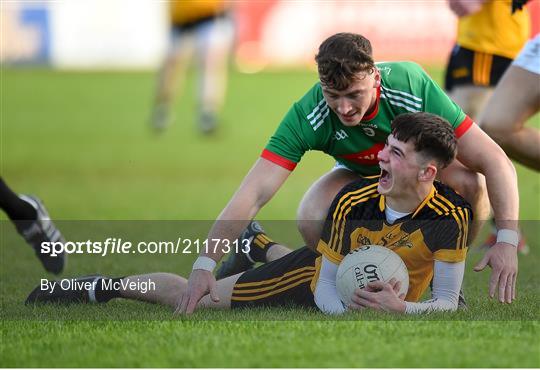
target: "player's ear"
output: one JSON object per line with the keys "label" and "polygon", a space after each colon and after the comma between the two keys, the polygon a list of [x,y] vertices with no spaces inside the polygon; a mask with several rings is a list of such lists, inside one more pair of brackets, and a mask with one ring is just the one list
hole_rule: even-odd
{"label": "player's ear", "polygon": [[434,164],[430,163],[425,167],[423,168],[419,171],[419,175],[418,177],[419,181],[423,182],[434,181],[436,178],[437,172],[437,168]]}
{"label": "player's ear", "polygon": [[375,81],[374,87],[377,88],[379,87],[381,83],[381,78],[380,73],[377,69],[375,72],[375,77],[374,75]]}

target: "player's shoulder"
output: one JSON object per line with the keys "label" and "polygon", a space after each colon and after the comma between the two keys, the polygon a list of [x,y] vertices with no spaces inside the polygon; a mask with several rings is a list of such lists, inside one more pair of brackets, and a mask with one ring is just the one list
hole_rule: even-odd
{"label": "player's shoulder", "polygon": [[354,204],[346,201],[352,197],[356,198],[354,199],[374,198],[378,196],[377,188],[379,181],[380,176],[378,175],[374,176],[363,177],[348,184],[341,189],[338,193],[334,200],[332,208],[334,209],[341,204],[346,204],[350,207]]}
{"label": "player's shoulder", "polygon": [[377,62],[376,65],[377,68],[380,72],[382,77],[393,78],[398,78],[411,75],[416,75],[418,74],[423,76],[426,73],[422,66],[415,62],[411,61],[394,61],[388,62],[385,61],[381,62]]}
{"label": "player's shoulder", "polygon": [[423,96],[425,93],[425,86],[430,77],[426,73],[420,65],[414,62],[404,61],[398,62],[380,62],[376,64],[381,76],[381,96],[391,101],[396,100],[402,104],[404,97],[409,102],[413,103],[411,108],[417,110],[422,109]]}
{"label": "player's shoulder", "polygon": [[322,93],[322,89],[319,82],[316,82],[295,104],[305,113],[311,113],[314,109],[318,108],[319,110],[323,108],[326,104]]}
{"label": "player's shoulder", "polygon": [[316,131],[323,127],[327,127],[330,125],[323,125],[331,119],[331,111],[323,96],[320,82],[316,82],[302,97],[302,98],[295,103],[295,108],[301,120],[308,123],[314,131]]}
{"label": "player's shoulder", "polygon": [[428,205],[440,218],[453,217],[452,213],[467,213],[468,218],[472,220],[472,205],[453,189],[447,185],[437,181],[434,182],[435,190],[433,196],[430,200]]}

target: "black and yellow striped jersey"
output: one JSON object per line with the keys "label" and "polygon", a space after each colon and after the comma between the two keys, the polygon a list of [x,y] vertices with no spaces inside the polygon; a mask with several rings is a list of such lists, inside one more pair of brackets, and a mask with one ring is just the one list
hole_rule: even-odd
{"label": "black and yellow striped jersey", "polygon": [[439,182],[435,182],[429,195],[414,212],[390,224],[386,221],[385,210],[385,197],[377,192],[379,176],[352,182],[341,190],[331,206],[317,250],[332,262],[339,264],[348,253],[364,245],[380,245],[391,249],[402,258],[409,272],[409,289],[405,300],[418,301],[432,279],[434,260],[449,262],[462,262],[466,258],[468,233],[472,220],[471,206],[459,195],[449,187]]}

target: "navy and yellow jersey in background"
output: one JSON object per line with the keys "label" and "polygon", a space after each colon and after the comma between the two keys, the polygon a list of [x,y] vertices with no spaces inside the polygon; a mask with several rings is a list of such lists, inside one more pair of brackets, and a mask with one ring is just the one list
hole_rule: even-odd
{"label": "navy and yellow jersey in background", "polygon": [[364,245],[378,245],[387,247],[397,253],[403,260],[409,272],[409,289],[406,297],[406,301],[418,301],[432,280],[434,260],[446,262],[460,262],[466,259],[468,233],[472,220],[471,206],[461,196],[444,184],[435,182],[429,195],[412,214],[397,220],[392,224],[387,223],[385,213],[385,197],[377,192],[379,176],[356,181],[342,189],[333,202],[317,250],[332,262],[339,264],[348,253]]}
{"label": "navy and yellow jersey in background", "polygon": [[173,25],[187,25],[218,16],[225,13],[227,9],[227,5],[225,1],[221,0],[179,0],[175,1],[170,1],[169,6],[170,20]]}
{"label": "navy and yellow jersey in background", "polygon": [[511,59],[514,59],[530,36],[530,16],[526,7],[521,10],[511,14],[511,0],[487,0],[479,11],[469,15],[459,18],[458,23],[457,39],[456,43],[462,47],[481,53],[496,55]]}

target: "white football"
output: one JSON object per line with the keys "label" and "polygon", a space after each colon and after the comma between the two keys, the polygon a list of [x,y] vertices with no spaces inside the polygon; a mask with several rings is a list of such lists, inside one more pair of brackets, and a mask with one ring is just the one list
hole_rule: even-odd
{"label": "white football", "polygon": [[409,278],[408,271],[403,261],[398,254],[387,248],[376,245],[366,245],[349,253],[342,261],[338,268],[336,282],[338,294],[342,302],[348,305],[352,302],[351,300],[353,293],[356,288],[365,288],[368,282],[372,282],[378,280],[386,282],[393,278],[401,282],[401,287],[398,295],[408,292]]}

